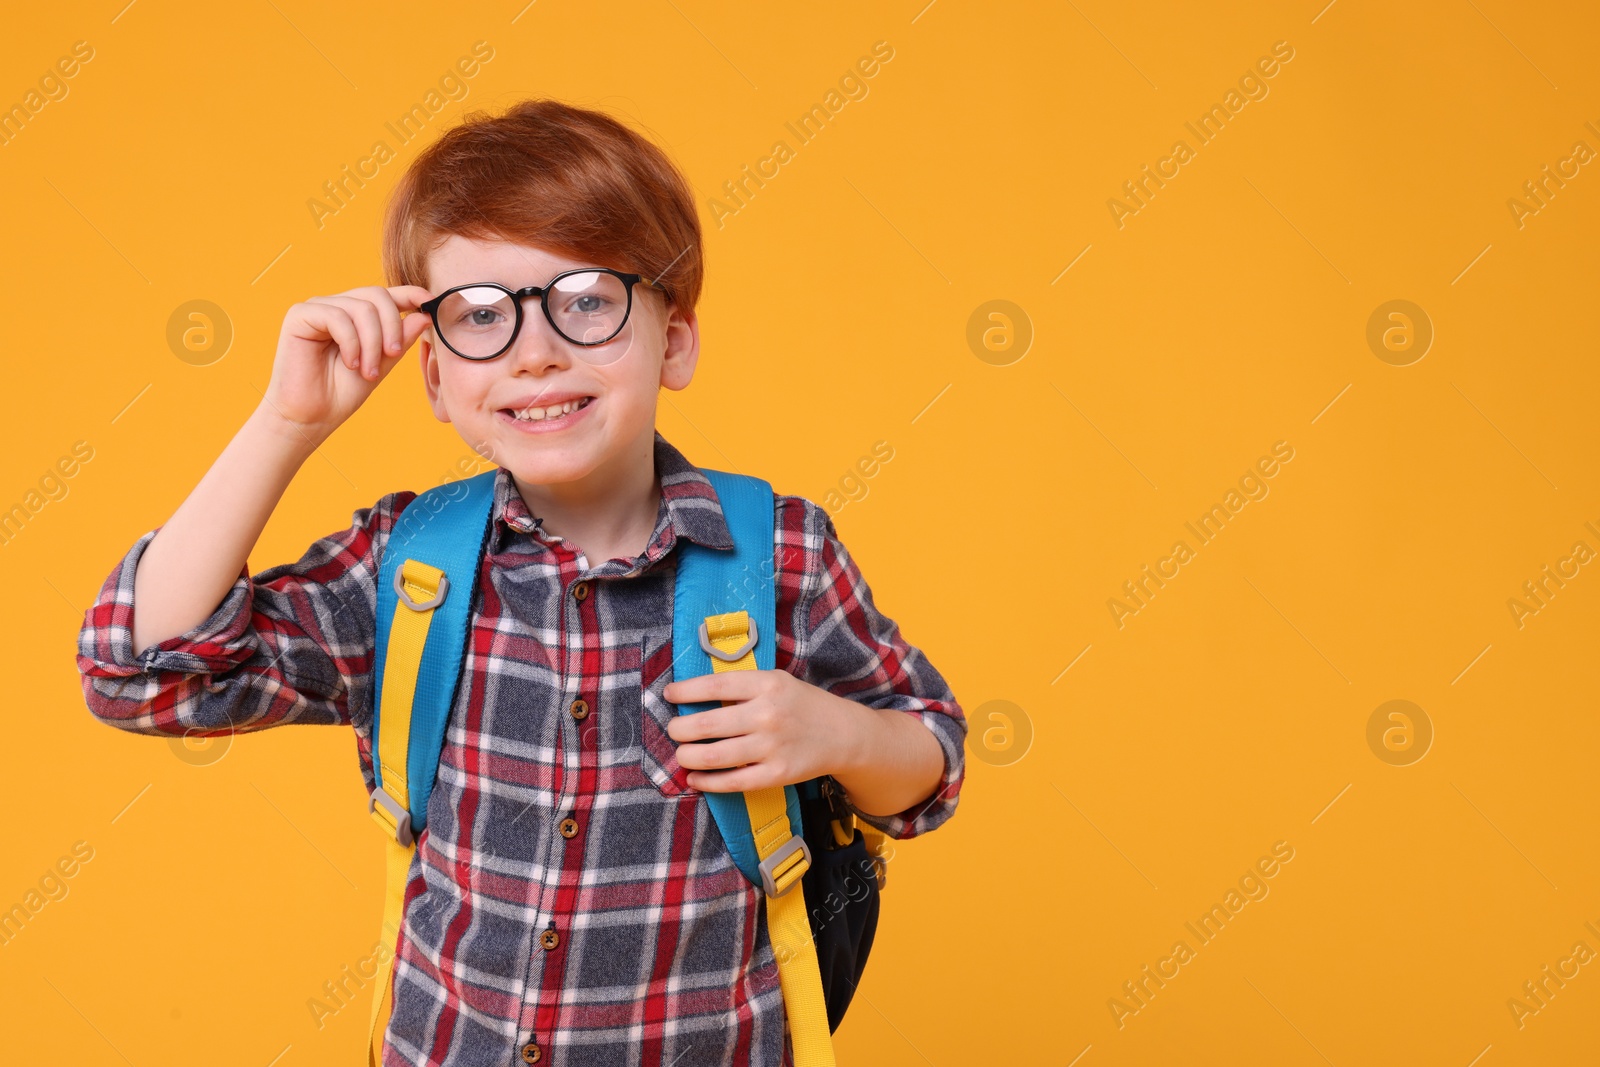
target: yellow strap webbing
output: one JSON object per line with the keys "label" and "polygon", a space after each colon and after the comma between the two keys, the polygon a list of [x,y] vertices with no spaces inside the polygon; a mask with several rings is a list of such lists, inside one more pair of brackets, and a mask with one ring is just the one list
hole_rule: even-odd
{"label": "yellow strap webbing", "polygon": [[[397,602],[389,635],[381,704],[381,726],[378,749],[373,755],[380,765],[382,789],[409,818],[407,767],[412,707],[417,677],[432,616],[432,607],[419,611]],[[400,845],[393,815],[380,804],[372,806],[372,816],[385,833],[386,885],[382,936],[394,938],[393,958],[382,971],[382,984],[374,993],[369,1043],[369,1067],[381,1067],[383,1039],[391,1012],[393,973],[398,964],[398,937],[402,922],[405,891],[414,845]],[[409,558],[401,566],[402,583],[413,600],[421,604],[436,597],[442,570]]]}
{"label": "yellow strap webbing", "polygon": [[[831,1067],[835,1064],[824,995],[801,879],[808,866],[802,853],[797,851],[786,865],[772,873],[781,895],[766,896],[768,932],[777,961],[796,1067]],[[787,811],[785,790],[781,785],[744,792],[757,853],[763,861],[792,836]],[[747,643],[749,624],[748,613],[740,611],[706,617],[707,636],[716,648],[731,653]],[[711,657],[713,673],[756,669],[753,645],[734,663]]]}

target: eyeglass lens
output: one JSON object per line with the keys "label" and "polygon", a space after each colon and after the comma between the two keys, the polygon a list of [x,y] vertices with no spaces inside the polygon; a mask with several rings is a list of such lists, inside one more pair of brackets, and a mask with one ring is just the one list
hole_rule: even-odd
{"label": "eyeglass lens", "polygon": [[[613,275],[601,272],[580,272],[557,279],[546,295],[550,314],[559,333],[577,344],[596,344],[612,337],[623,327],[630,299],[625,283]],[[445,342],[467,357],[485,358],[501,352],[510,343],[517,313],[507,292],[491,286],[474,286],[451,293],[440,303],[438,321]],[[531,302],[525,308],[525,314],[542,314]]]}

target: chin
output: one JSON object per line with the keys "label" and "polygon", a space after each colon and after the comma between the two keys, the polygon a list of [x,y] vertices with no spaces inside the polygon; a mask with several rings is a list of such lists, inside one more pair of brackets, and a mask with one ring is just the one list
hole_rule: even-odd
{"label": "chin", "polygon": [[565,450],[552,450],[548,455],[528,455],[525,448],[516,455],[508,455],[500,465],[508,467],[515,476],[523,482],[534,485],[557,484],[582,480],[594,472],[599,466],[598,457],[570,454]]}

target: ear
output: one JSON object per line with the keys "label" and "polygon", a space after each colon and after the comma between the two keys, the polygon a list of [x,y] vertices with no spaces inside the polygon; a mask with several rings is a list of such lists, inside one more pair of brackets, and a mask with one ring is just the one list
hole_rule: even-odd
{"label": "ear", "polygon": [[666,340],[661,369],[660,386],[674,390],[681,390],[687,387],[692,379],[697,363],[699,347],[698,324],[697,318],[692,312],[686,313],[674,306],[669,308],[666,329]]}
{"label": "ear", "polygon": [[439,370],[438,352],[433,340],[432,326],[420,335],[417,346],[421,363],[422,376],[430,406],[439,421],[447,423],[451,421],[443,402]]}

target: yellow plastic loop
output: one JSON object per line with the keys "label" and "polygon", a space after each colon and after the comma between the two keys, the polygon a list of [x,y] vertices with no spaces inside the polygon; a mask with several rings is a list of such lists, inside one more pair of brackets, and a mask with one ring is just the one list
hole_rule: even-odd
{"label": "yellow plastic loop", "polygon": [[787,892],[795,883],[800,880],[810,867],[803,853],[795,852],[784,866],[773,872],[774,882],[780,895]]}

